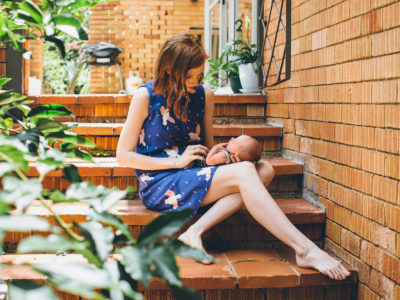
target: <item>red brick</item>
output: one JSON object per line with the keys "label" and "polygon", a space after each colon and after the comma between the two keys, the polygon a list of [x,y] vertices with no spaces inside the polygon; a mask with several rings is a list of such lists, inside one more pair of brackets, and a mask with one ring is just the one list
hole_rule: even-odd
{"label": "red brick", "polygon": [[381,224],[384,224],[385,220],[385,205],[383,201],[374,199],[374,198],[368,196],[364,196],[362,197],[363,209],[363,214],[364,216],[373,220]]}
{"label": "red brick", "polygon": [[360,258],[365,262],[374,268],[380,271],[382,270],[382,256],[384,252],[381,249],[366,241],[362,241],[361,244],[361,251]]}
{"label": "red brick", "polygon": [[354,212],[361,214],[363,214],[364,203],[362,194],[351,189],[344,188],[343,193],[342,205],[347,208]]}
{"label": "red brick", "polygon": [[385,126],[388,127],[396,128],[400,128],[400,117],[399,119],[400,111],[400,106],[398,105],[385,105],[384,114],[385,118]]}
{"label": "red brick", "polygon": [[377,149],[380,150],[387,152],[394,153],[398,153],[399,151],[399,139],[400,131],[396,130],[386,129],[381,129],[377,128],[375,131],[375,144]]}
{"label": "red brick", "polygon": [[361,168],[362,166],[362,153],[360,148],[356,148],[352,146],[341,145],[340,148],[341,155],[339,157],[339,162],[345,165],[357,168]]}
{"label": "red brick", "polygon": [[78,104],[99,104],[110,103],[114,103],[114,96],[110,95],[86,95],[79,95],[77,101]]}
{"label": "red brick", "polygon": [[375,56],[383,55],[385,52],[385,47],[386,41],[385,43],[386,37],[385,32],[380,32],[382,33],[378,33],[371,36],[372,48],[372,55]]}
{"label": "red brick", "polygon": [[382,22],[382,12],[381,10],[377,10],[368,13],[362,16],[361,17],[361,34],[363,35],[367,35],[382,30],[383,23]]}
{"label": "red brick", "polygon": [[326,112],[325,119],[326,117],[326,122],[341,122],[342,120],[342,105],[338,104],[327,104],[326,107]]}
{"label": "red brick", "polygon": [[337,205],[335,206],[334,207],[334,216],[333,221],[344,227],[349,228],[351,227],[351,218],[352,214],[351,211]]}
{"label": "red brick", "polygon": [[371,103],[372,91],[372,86],[371,82],[362,82],[358,83],[353,83],[351,86],[351,101],[353,104],[358,103]]}
{"label": "red brick", "polygon": [[71,95],[65,96],[67,95],[40,95],[38,99],[38,104],[42,104],[40,105],[47,104],[75,104],[76,102],[76,96]]}
{"label": "red brick", "polygon": [[379,176],[374,176],[373,181],[373,185],[372,194],[373,196],[384,200],[392,203],[396,203],[397,193],[397,181],[385,177]]}
{"label": "red brick", "polygon": [[366,149],[362,149],[362,170],[381,175],[384,175],[385,159],[385,155],[384,153]]}
{"label": "red brick", "polygon": [[362,124],[366,126],[381,127],[385,126],[385,106],[381,105],[362,105]]}
{"label": "red brick", "polygon": [[353,145],[362,147],[371,148],[375,148],[375,128],[369,127],[353,126],[352,130],[353,132],[352,137],[353,135]]}
{"label": "red brick", "polygon": [[341,244],[341,227],[339,226],[335,223],[329,220],[327,220],[326,223],[326,237],[327,237],[334,241],[335,243],[340,244]]}
{"label": "red brick", "polygon": [[373,222],[372,224],[371,222],[371,241],[386,250],[389,251],[394,254],[396,253],[396,232],[390,229],[379,224]]}
{"label": "red brick", "polygon": [[362,216],[357,214],[358,213],[352,213],[350,222],[351,224],[349,227],[350,230],[356,234],[364,238],[365,239],[370,240],[371,228],[371,221]]}
{"label": "red brick", "polygon": [[393,280],[397,282],[400,282],[400,271],[399,273],[400,267],[400,259],[389,254],[385,252],[383,252],[382,259],[382,273],[384,274]]}
{"label": "red brick", "polygon": [[299,151],[300,143],[300,137],[296,135],[290,134],[285,134],[283,138],[283,147],[286,148],[291,149],[295,151]]}
{"label": "red brick", "polygon": [[335,124],[329,123],[320,123],[320,137],[324,140],[331,141],[335,141]]}
{"label": "red brick", "polygon": [[358,287],[358,299],[367,300],[378,300],[381,298],[377,295],[366,286],[363,284],[359,284]]}
{"label": "red brick", "polygon": [[381,273],[376,271],[377,270],[372,269],[369,285],[370,288],[375,292],[380,295],[384,297],[384,299],[392,299],[394,300],[393,295],[394,297],[394,286],[395,288],[394,282],[390,280],[385,276]]}
{"label": "red brick", "polygon": [[361,106],[357,105],[347,105],[345,104],[340,106],[342,106],[342,122],[345,123],[357,125],[361,125],[362,121],[361,120],[362,115]]}
{"label": "red brick", "polygon": [[396,103],[397,99],[397,80],[388,80],[386,81],[382,81],[374,82],[372,85],[372,102],[375,103]]}
{"label": "red brick", "polygon": [[389,204],[386,204],[385,207],[385,214],[386,224],[388,227],[397,231],[400,231],[400,208],[397,206],[393,206]]}
{"label": "red brick", "polygon": [[336,124],[335,127],[335,140],[340,143],[348,144],[352,144],[352,130],[354,127],[350,125]]}
{"label": "red brick", "polygon": [[399,180],[400,178],[400,159],[399,155],[394,155],[386,154],[385,157],[385,176],[393,178]]}
{"label": "red brick", "polygon": [[353,254],[357,256],[359,256],[360,251],[361,247],[361,238],[347,230],[342,228],[341,231],[341,236],[340,245]]}

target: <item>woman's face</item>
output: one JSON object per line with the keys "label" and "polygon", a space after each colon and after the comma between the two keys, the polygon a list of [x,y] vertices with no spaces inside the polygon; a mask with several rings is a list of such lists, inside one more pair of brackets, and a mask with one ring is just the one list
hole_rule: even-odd
{"label": "woman's face", "polygon": [[203,64],[200,66],[195,68],[189,69],[186,75],[185,76],[185,85],[188,93],[194,93],[196,92],[195,88],[199,85],[200,80],[203,74],[204,68],[204,64]]}

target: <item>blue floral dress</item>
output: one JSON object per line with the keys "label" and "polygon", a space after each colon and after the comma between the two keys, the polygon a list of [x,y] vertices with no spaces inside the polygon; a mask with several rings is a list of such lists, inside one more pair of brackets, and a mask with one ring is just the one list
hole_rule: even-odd
{"label": "blue floral dress", "polygon": [[[205,95],[204,88],[201,84],[193,94],[189,94],[190,100],[188,108],[188,116],[186,124],[172,113],[166,109],[166,97],[155,93],[152,88],[153,80],[142,85],[148,89],[149,97],[148,115],[143,124],[135,152],[154,157],[176,157],[182,154],[188,145],[197,144],[204,144],[204,139],[202,125],[205,107]],[[203,168],[171,169],[154,171],[135,169],[136,175],[140,183],[140,197],[143,203],[148,209],[163,212],[179,209],[191,208],[193,212],[192,216],[196,213],[209,187],[217,167],[205,167]]]}

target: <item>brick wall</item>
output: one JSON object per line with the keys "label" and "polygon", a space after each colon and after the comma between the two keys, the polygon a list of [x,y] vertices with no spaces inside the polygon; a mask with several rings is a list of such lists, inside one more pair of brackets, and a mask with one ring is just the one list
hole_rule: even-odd
{"label": "brick wall", "polygon": [[[203,28],[203,15],[204,1],[198,1],[194,2],[185,0],[169,1],[165,0],[157,1],[137,0],[139,1],[117,1],[95,6],[90,17],[89,31],[90,43],[97,43],[103,41],[112,43],[120,47],[124,51],[118,57],[121,64],[122,77],[127,78],[130,70],[138,70],[145,81],[152,78],[155,60],[160,48],[167,38],[176,33],[183,31],[190,31],[190,27]],[[119,75],[116,66],[108,67],[93,67],[91,74],[90,93],[117,93],[120,89]],[[195,34],[199,30],[193,30]]]}
{"label": "brick wall", "polygon": [[[268,103],[267,112],[270,121],[283,122],[285,131],[284,140],[285,154],[305,162],[304,191],[305,196],[325,206],[327,210],[326,245],[358,269],[360,282],[358,299],[400,299],[400,130],[400,1],[322,0],[292,0],[292,75],[290,80],[280,85],[268,89]],[[283,49],[283,37],[278,38],[278,52]]]}
{"label": "brick wall", "polygon": [[6,52],[6,48],[0,48],[0,76],[5,76],[6,74],[6,56],[7,58]]}

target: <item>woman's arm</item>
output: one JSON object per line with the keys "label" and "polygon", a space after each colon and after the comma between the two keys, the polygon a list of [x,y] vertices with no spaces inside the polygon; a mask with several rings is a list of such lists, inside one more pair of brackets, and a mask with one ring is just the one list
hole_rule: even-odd
{"label": "woman's arm", "polygon": [[212,91],[208,87],[204,86],[205,92],[205,111],[203,121],[203,128],[204,132],[205,144],[210,150],[214,144],[213,127],[214,102],[214,95]]}
{"label": "woman's arm", "polygon": [[178,158],[163,158],[151,157],[134,152],[139,139],[140,132],[144,122],[148,115],[149,97],[147,89],[143,88],[139,88],[134,98],[131,102],[128,113],[127,118],[119,138],[116,154],[117,160],[120,165],[145,170],[160,170],[186,167],[190,162],[196,159],[205,159],[198,155],[200,153],[206,154],[205,147],[200,145],[194,146],[189,146],[187,150]]}

